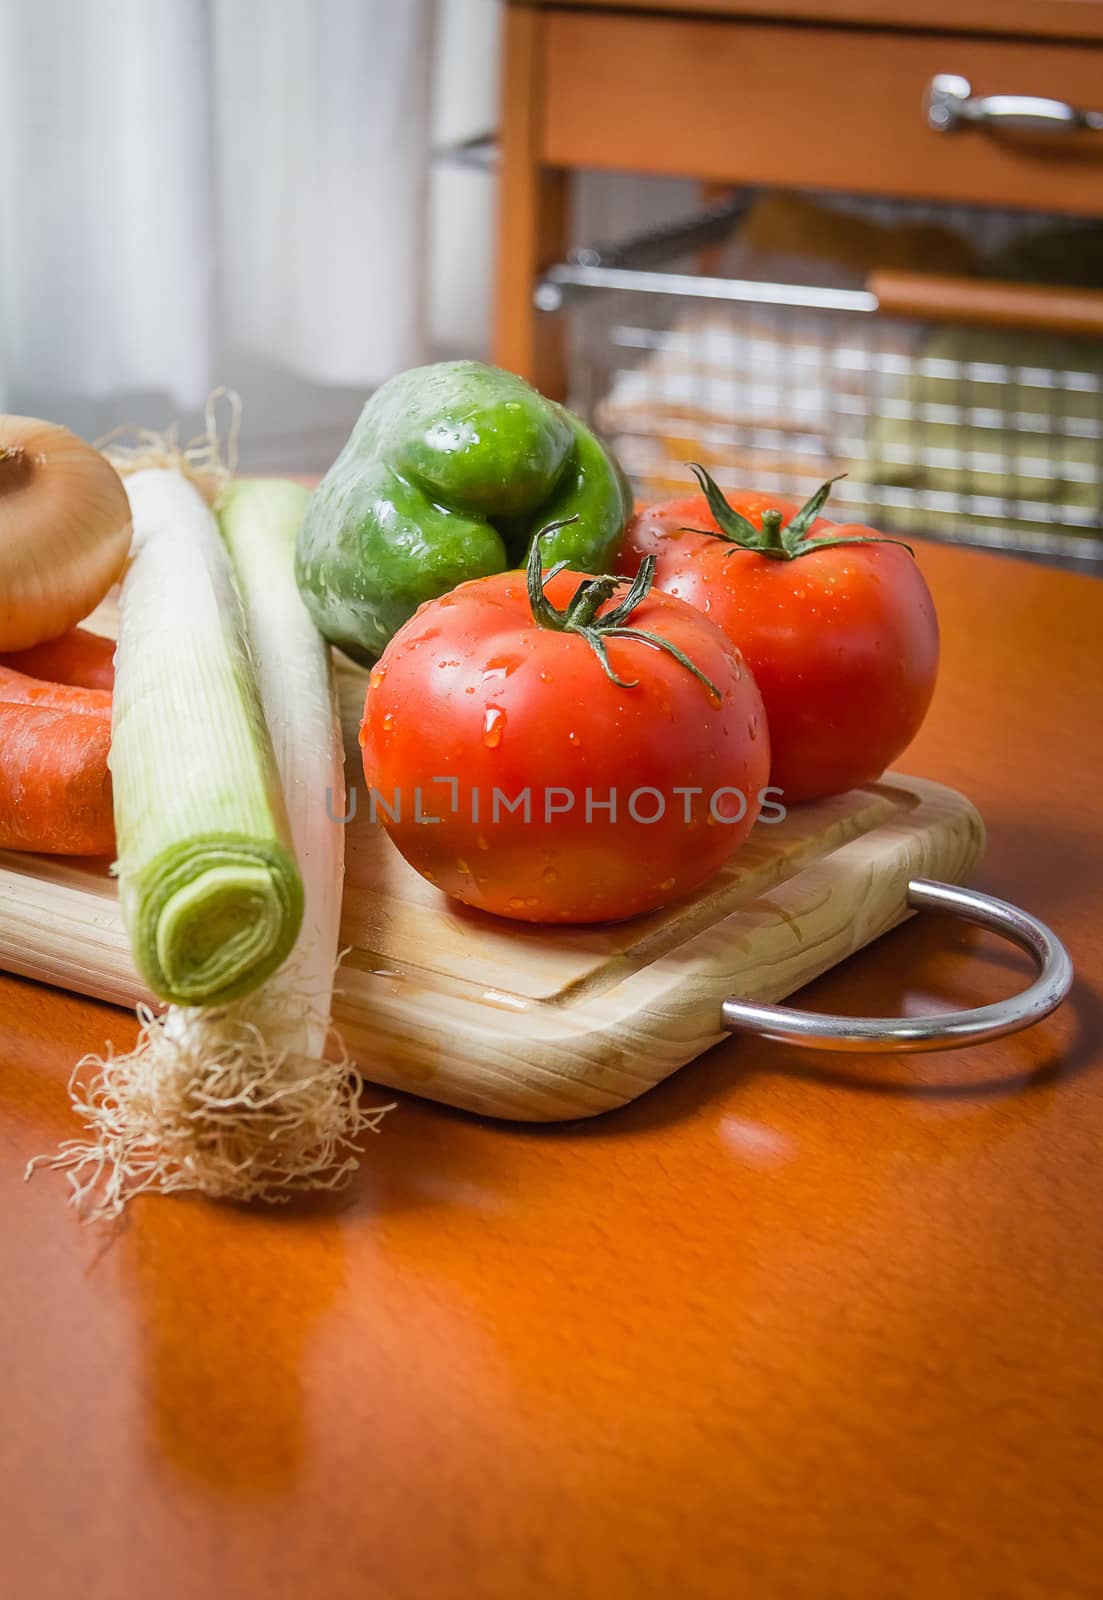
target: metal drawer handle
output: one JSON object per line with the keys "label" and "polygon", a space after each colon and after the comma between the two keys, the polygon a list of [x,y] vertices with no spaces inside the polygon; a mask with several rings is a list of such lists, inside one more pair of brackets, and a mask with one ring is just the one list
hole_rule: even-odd
{"label": "metal drawer handle", "polygon": [[965,124],[979,124],[993,129],[1027,133],[1056,133],[1103,129],[1103,111],[1079,109],[1063,101],[1031,95],[1003,95],[973,96],[970,81],[958,75],[940,74],[933,77],[926,91],[925,102],[928,124],[936,132],[948,132]]}
{"label": "metal drawer handle", "polygon": [[918,1018],[836,1017],[728,998],[723,1004],[723,1021],[732,1030],[754,1033],[774,1040],[820,1050],[858,1052],[915,1052],[948,1049],[995,1039],[1026,1028],[1051,1013],[1067,997],[1073,981],[1073,965],[1063,945],[1045,925],[1013,905],[969,889],[927,880],[913,880],[906,891],[909,909],[950,911],[1010,940],[1036,959],[1040,974],[1026,990],[1008,999],[976,1009]]}

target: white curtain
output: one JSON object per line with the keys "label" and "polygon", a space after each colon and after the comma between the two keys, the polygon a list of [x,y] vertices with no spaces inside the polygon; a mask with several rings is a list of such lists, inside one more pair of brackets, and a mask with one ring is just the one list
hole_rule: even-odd
{"label": "white curtain", "polygon": [[435,0],[0,0],[0,410],[22,394],[100,397],[140,393],[164,394],[180,409],[194,408],[243,361],[315,382],[365,387],[425,355],[430,103]]}

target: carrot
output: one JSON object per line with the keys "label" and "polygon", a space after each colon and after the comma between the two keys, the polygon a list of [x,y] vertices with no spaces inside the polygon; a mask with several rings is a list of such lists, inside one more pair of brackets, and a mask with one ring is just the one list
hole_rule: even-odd
{"label": "carrot", "polygon": [[110,690],[73,687],[57,682],[47,682],[0,665],[0,703],[18,703],[62,710],[77,714],[111,717],[112,695]]}
{"label": "carrot", "polygon": [[34,677],[62,684],[94,689],[111,690],[114,682],[114,641],[78,627],[72,629],[55,639],[41,643],[24,650],[0,655],[0,665]]}
{"label": "carrot", "polygon": [[0,702],[0,848],[70,855],[113,855],[115,847],[111,781],[107,763],[111,734],[110,718],[41,705]]}

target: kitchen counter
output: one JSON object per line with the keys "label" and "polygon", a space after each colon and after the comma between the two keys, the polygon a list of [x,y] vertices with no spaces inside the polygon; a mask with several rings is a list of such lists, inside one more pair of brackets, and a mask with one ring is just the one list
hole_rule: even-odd
{"label": "kitchen counter", "polygon": [[[960,787],[979,805],[991,837],[973,882],[1042,916],[1066,939],[1079,974],[1072,1000],[1031,1032],[944,1057],[821,1057],[753,1040],[723,1045],[629,1108],[584,1125],[507,1127],[402,1098],[349,1191],[268,1211],[188,1200],[139,1200],[118,1229],[81,1227],[52,1173],[22,1182],[23,1164],[75,1131],[64,1086],[76,1056],[134,1032],[123,1013],[14,979],[0,979],[0,1353],[0,1591],[25,1600],[194,1600],[222,1592],[236,1600],[606,1600],[956,1596],[1088,1600],[1103,1564],[1103,1228],[1103,736],[1103,583],[999,557],[930,546],[920,552],[944,622],[944,667],[931,716],[901,768]],[[1026,958],[960,922],[918,917],[816,984],[803,999],[821,1008],[882,1013],[984,1003],[1025,984]]]}

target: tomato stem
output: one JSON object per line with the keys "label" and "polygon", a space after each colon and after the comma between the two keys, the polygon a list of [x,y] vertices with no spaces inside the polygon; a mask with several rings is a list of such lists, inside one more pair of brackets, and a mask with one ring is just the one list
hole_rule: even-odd
{"label": "tomato stem", "polygon": [[786,524],[780,508],[766,508],[760,515],[760,529],[733,507],[706,469],[698,463],[687,463],[702,488],[717,526],[713,529],[686,528],[682,530],[727,540],[740,549],[751,550],[773,559],[792,560],[814,551],[841,545],[865,543],[888,543],[901,546],[914,556],[911,546],[901,540],[876,533],[839,537],[810,537],[810,530],[818,517],[833,487],[846,474],[841,474],[822,484]]}
{"label": "tomato stem", "polygon": [[782,540],[783,518],[782,512],[774,507],[763,511],[761,515],[761,525],[764,550],[783,557],[787,554]]}
{"label": "tomato stem", "polygon": [[688,670],[704,685],[716,703],[722,698],[720,690],[677,645],[653,632],[624,626],[652,587],[657,558],[647,555],[625,593],[613,608],[601,615],[601,610],[629,580],[608,574],[583,579],[564,609],[555,608],[546,593],[546,584],[569,565],[562,560],[544,574],[541,564],[540,543],[546,536],[578,520],[577,516],[549,524],[534,537],[528,558],[526,579],[532,614],[538,626],[557,631],[578,633],[589,644],[608,679],[619,688],[637,688],[639,679],[628,680],[618,677],[608,657],[607,642],[611,637],[636,640],[667,653]]}

